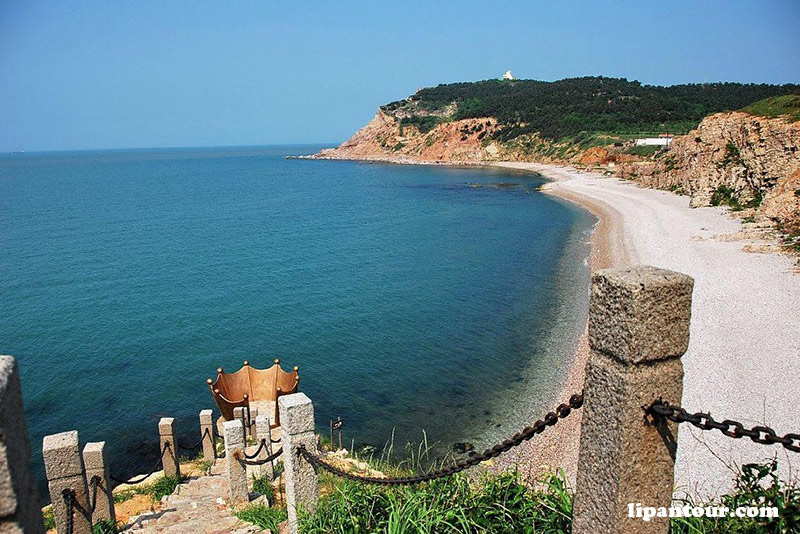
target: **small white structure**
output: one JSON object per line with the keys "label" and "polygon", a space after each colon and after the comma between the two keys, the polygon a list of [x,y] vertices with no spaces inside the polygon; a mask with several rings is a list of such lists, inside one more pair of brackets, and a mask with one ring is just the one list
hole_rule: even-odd
{"label": "small white structure", "polygon": [[507,70],[505,74],[503,75],[501,79],[504,80],[514,80],[516,79],[513,75],[511,71],[512,70]]}
{"label": "small white structure", "polygon": [[658,146],[669,147],[671,143],[672,139],[672,135],[661,135],[663,136],[635,139],[635,146]]}

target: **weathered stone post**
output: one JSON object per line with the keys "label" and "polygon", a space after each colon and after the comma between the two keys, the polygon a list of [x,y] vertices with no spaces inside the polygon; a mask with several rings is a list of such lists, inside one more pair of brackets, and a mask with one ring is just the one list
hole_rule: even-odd
{"label": "weathered stone post", "polygon": [[[262,440],[266,440],[266,447],[263,448],[257,458],[259,461],[267,458],[272,450],[271,443],[271,434],[269,420],[266,415],[260,415],[255,419],[256,441],[256,446],[259,447]],[[266,477],[271,481],[273,476],[273,467],[271,462],[267,462],[263,464],[255,466],[254,473],[257,477]]]}
{"label": "weathered stone post", "polygon": [[208,462],[215,463],[216,459],[216,454],[214,438],[214,433],[213,412],[211,409],[201,410],[199,415],[203,455],[204,461]]}
{"label": "weathered stone post", "polygon": [[669,423],[658,427],[644,425],[643,408],[660,397],[674,403],[681,403],[683,368],[680,359],[688,347],[693,279],[683,274],[647,266],[627,269],[598,271],[592,278],[589,317],[590,356],[587,366],[573,524],[574,534],[611,533],[668,532],[668,518],[653,518],[648,522],[628,516],[629,502],[654,507],[670,507],[674,481],[674,445],[677,441],[677,424]]}
{"label": "weathered stone post", "polygon": [[246,412],[245,407],[235,407],[233,411],[233,415],[234,419],[242,421],[242,433],[244,442],[246,445],[247,441],[248,431],[246,423]]}
{"label": "weathered stone post", "polygon": [[243,439],[243,427],[241,419],[234,419],[223,423],[225,447],[227,466],[227,473],[230,489],[230,499],[231,503],[236,503],[247,502],[249,498],[248,483],[246,470],[246,466],[242,461],[244,455],[245,443]]}
{"label": "weathered stone post", "polygon": [[64,494],[65,490],[73,493],[74,497],[72,512],[73,534],[92,534],[92,525],[89,513],[88,492],[83,460],[80,449],[77,430],[45,436],[43,440],[43,455],[50,496],[52,504],[56,526],[58,534],[65,534],[69,532],[68,527],[70,519]]}
{"label": "weathered stone post", "polygon": [[258,416],[258,407],[250,407],[249,412],[249,417],[246,423],[250,426],[246,429],[246,433],[251,439],[256,439],[257,430],[256,427],[256,423]]}
{"label": "weathered stone post", "polygon": [[171,477],[180,476],[180,468],[178,456],[175,426],[175,418],[164,417],[160,419],[158,427],[159,431],[159,453],[163,452],[162,457],[162,463],[164,475]]}
{"label": "weathered stone post", "polygon": [[317,454],[316,439],[314,432],[314,415],[312,401],[302,392],[278,397],[278,402],[281,425],[285,483],[288,519],[291,534],[298,534],[298,506],[309,512],[315,511],[319,496],[318,479],[315,470],[308,462],[297,455],[298,446],[303,445],[312,454]]}
{"label": "weathered stone post", "polygon": [[[83,451],[83,459],[90,498],[96,499],[96,503],[92,518],[93,523],[104,519],[116,523],[114,504],[106,451],[105,442],[92,442],[85,445]],[[96,494],[92,491],[94,477],[98,477]]]}
{"label": "weathered stone post", "polygon": [[43,519],[34,481],[28,470],[31,455],[29,437],[24,413],[18,367],[13,357],[2,355],[0,359],[0,532],[40,534],[44,532]]}

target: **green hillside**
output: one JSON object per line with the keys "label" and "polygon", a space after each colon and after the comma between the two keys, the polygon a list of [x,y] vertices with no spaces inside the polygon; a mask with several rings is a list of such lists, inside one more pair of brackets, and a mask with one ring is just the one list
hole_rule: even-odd
{"label": "green hillside", "polygon": [[764,116],[773,118],[782,116],[787,117],[791,122],[800,121],[800,95],[795,94],[767,98],[749,105],[741,110],[750,114]]}
{"label": "green hillside", "polygon": [[538,132],[545,138],[556,140],[574,136],[582,132],[592,133],[601,132],[615,133],[658,132],[684,133],[693,128],[708,114],[728,110],[737,110],[766,98],[800,93],[800,85],[791,84],[783,85],[724,83],[692,84],[669,86],[652,86],[624,79],[600,77],[583,77],[550,82],[530,80],[490,80],[467,83],[444,84],[434,87],[422,89],[407,99],[390,103],[381,108],[388,113],[398,116],[403,123],[415,124],[423,133],[442,121],[491,116],[497,118],[502,128],[493,137],[506,142],[520,135]]}

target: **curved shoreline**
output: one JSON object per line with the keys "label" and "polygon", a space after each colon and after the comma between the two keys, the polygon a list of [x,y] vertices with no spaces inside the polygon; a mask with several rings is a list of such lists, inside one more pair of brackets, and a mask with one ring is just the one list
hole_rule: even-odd
{"label": "curved shoreline", "polygon": [[[607,204],[572,192],[562,187],[561,183],[568,179],[567,169],[551,165],[523,162],[499,162],[491,166],[534,172],[550,180],[542,187],[542,191],[583,207],[596,216],[598,220],[591,232],[589,264],[590,272],[604,268],[630,266],[632,253],[630,245],[625,243],[622,218],[616,210]],[[519,446],[516,451],[510,451],[498,460],[496,469],[500,470],[513,466],[521,470],[531,482],[537,481],[543,471],[562,468],[571,487],[575,488],[582,411],[578,410],[569,417],[536,438]],[[568,363],[568,371],[558,391],[556,403],[565,402],[572,394],[582,390],[585,377],[585,368],[589,354],[588,338],[585,323],[576,350]]]}
{"label": "curved shoreline", "polygon": [[[794,258],[773,253],[751,253],[764,243],[741,234],[741,222],[728,216],[726,208],[689,208],[689,198],[588,172],[559,166],[510,162],[498,166],[536,172],[554,181],[543,187],[547,192],[583,206],[600,218],[592,237],[591,270],[637,264],[648,264],[685,273],[695,278],[689,348],[682,359],[685,371],[682,405],[691,411],[700,410],[735,419],[751,425],[766,424],[780,433],[797,431],[800,407],[791,397],[791,392],[800,390],[800,305],[800,280]],[[705,432],[683,425],[679,434],[675,474],[676,496],[716,497],[732,489],[732,479],[738,466],[778,458],[778,474],[782,480],[796,480],[800,471],[800,459],[779,447],[766,447],[744,440],[732,440],[718,433]],[[563,467],[572,482],[576,468],[579,419],[571,417],[537,438],[516,455],[530,469],[544,464]],[[585,337],[571,363],[562,396],[582,385],[588,348]]]}

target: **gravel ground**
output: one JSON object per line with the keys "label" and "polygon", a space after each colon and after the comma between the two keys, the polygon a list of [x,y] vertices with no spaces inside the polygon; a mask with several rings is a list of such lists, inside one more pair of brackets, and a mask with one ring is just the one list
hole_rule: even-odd
{"label": "gravel ground", "polygon": [[[639,187],[632,183],[563,167],[526,163],[508,163],[503,166],[536,171],[554,180],[544,188],[550,193],[578,203],[598,215],[600,221],[593,235],[592,269],[647,264],[686,273],[695,279],[689,349],[683,358],[685,373],[682,405],[691,411],[710,411],[716,419],[738,419],[746,425],[766,424],[781,434],[800,431],[800,279],[794,258],[781,255],[743,252],[742,247],[754,241],[728,240],[718,237],[739,232],[740,222],[729,217],[723,208],[689,208],[689,197]],[[715,431],[704,432],[682,424],[681,428],[675,478],[676,495],[689,494],[698,498],[718,495],[731,489],[734,466],[777,458],[781,479],[797,479],[800,472],[800,455],[786,451],[781,447],[756,444],[744,438],[735,441]],[[540,465],[562,466],[574,482],[579,418],[569,419],[517,451],[511,451],[497,463],[501,466],[518,462],[535,476]],[[571,371],[563,389],[566,395],[581,384],[588,348],[584,340],[573,360]]]}

